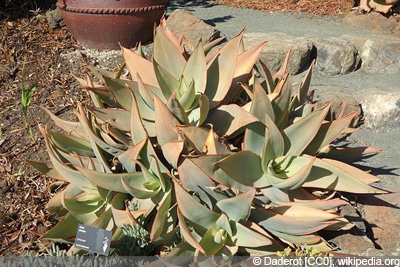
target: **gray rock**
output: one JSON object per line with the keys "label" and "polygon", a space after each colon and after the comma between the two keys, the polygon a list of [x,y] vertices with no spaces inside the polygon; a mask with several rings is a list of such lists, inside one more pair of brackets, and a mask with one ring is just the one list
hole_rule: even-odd
{"label": "gray rock", "polygon": [[366,89],[359,92],[355,97],[359,99],[363,112],[366,127],[373,130],[377,131],[386,130],[390,128],[397,129],[395,128],[400,128],[400,87],[394,87],[390,88],[385,88],[375,89],[377,88]]}
{"label": "gray rock", "polygon": [[345,40],[334,37],[322,39],[323,38],[313,38],[312,41],[316,49],[317,56],[316,61],[316,68],[323,73],[327,75],[331,75],[346,74],[356,70],[359,64],[360,60],[355,45]]}
{"label": "gray rock", "polygon": [[260,54],[260,58],[272,72],[279,70],[283,63],[288,50],[291,49],[291,53],[288,66],[288,71],[293,74],[297,74],[306,67],[310,60],[312,49],[312,42],[304,37],[296,37],[283,33],[245,33],[243,39],[246,50],[247,49],[265,41],[268,42],[261,52]]}
{"label": "gray rock", "polygon": [[57,28],[61,28],[65,26],[65,22],[64,22],[60,12],[58,8],[55,8],[57,9],[47,11],[46,14],[46,19],[50,27],[54,29]]}
{"label": "gray rock", "polygon": [[380,73],[391,74],[400,73],[400,38],[393,36],[372,35],[368,36],[362,35],[344,35],[340,38],[342,38],[351,42],[356,46],[360,56],[362,62],[361,67],[362,70],[367,73]]}
{"label": "gray rock", "polygon": [[210,41],[220,37],[220,31],[196,17],[190,11],[182,9],[178,9],[171,13],[167,20],[167,25],[170,30],[179,38],[184,35],[189,42],[195,47],[201,38],[204,44],[205,41]]}

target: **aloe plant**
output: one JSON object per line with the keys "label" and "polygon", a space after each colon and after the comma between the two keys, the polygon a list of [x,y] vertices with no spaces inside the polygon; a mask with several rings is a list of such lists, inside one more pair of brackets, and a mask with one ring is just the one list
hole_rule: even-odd
{"label": "aloe plant", "polygon": [[[288,246],[314,249],[323,252],[331,249],[325,240],[318,235],[318,231],[348,229],[353,226],[336,211],[345,201],[334,196],[336,191],[366,194],[382,193],[369,185],[379,179],[346,163],[364,154],[378,152],[370,147],[352,148],[339,148],[331,143],[349,131],[348,126],[356,114],[352,113],[329,121],[325,119],[331,105],[317,107],[312,100],[310,89],[312,66],[308,71],[296,94],[292,93],[291,77],[286,71],[289,53],[282,68],[273,76],[262,62],[261,77],[256,77],[253,67],[264,44],[245,50],[242,39],[243,31],[222,46],[216,47],[217,41],[204,44],[200,41],[192,50],[185,50],[183,45],[162,22],[155,32],[152,59],[147,59],[143,54],[140,46],[133,50],[122,48],[130,79],[121,77],[121,71],[114,73],[92,67],[91,71],[97,78],[97,84],[89,75],[87,79],[78,79],[91,96],[91,105],[77,104],[77,121],[64,121],[47,110],[53,121],[65,132],[53,131],[45,126],[40,127],[52,163],[29,162],[38,170],[64,183],[65,187],[52,198],[47,206],[49,211],[59,216],[59,222],[42,237],[67,242],[73,242],[77,224],[81,223],[113,231],[113,245],[124,236],[123,227],[137,224],[149,233],[148,241],[160,255],[235,255],[274,254]],[[328,194],[318,195],[317,190]]]}
{"label": "aloe plant", "polygon": [[394,6],[400,1],[398,0],[360,0],[360,2],[359,4],[362,10],[364,10],[368,12],[372,10],[376,10],[376,11],[384,13],[388,13],[391,9]]}

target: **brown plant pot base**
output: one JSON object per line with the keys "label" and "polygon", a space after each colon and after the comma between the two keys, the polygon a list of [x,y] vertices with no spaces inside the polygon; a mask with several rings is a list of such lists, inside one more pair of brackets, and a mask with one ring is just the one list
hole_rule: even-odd
{"label": "brown plant pot base", "polygon": [[[68,29],[82,46],[92,49],[101,49],[99,50],[111,49],[115,50],[120,49],[120,45],[131,48],[139,43],[146,43],[151,41],[153,37],[154,26],[158,24],[166,9],[169,4],[169,0],[148,0],[147,2],[142,0],[105,0],[101,1],[85,0],[58,0],[57,5],[66,24]],[[98,7],[95,5],[99,3]]]}

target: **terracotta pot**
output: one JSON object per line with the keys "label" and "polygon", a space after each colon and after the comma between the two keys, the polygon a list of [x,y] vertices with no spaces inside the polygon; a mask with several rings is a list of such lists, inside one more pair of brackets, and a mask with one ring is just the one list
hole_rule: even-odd
{"label": "terracotta pot", "polygon": [[119,43],[124,46],[129,48],[134,47],[138,42],[145,43],[152,41],[154,25],[159,23],[169,4],[169,0],[58,0],[57,5],[66,24],[68,29],[81,45],[93,49],[120,49]]}

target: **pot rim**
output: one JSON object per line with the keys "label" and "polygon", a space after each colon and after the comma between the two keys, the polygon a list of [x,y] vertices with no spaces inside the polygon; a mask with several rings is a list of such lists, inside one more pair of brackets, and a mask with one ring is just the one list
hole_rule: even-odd
{"label": "pot rim", "polygon": [[55,4],[58,8],[64,11],[77,13],[96,14],[130,14],[143,12],[147,12],[160,9],[166,9],[169,5],[169,1],[162,3],[151,5],[146,6],[128,7],[112,7],[102,8],[90,7],[72,6],[67,4],[65,0],[60,0]]}

